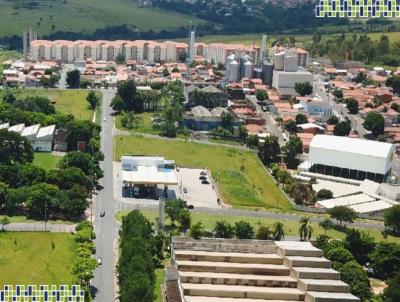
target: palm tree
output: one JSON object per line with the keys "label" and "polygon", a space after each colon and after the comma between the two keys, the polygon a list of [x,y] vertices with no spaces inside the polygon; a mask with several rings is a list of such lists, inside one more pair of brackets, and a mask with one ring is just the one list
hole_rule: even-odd
{"label": "palm tree", "polygon": [[282,222],[281,222],[278,221],[273,224],[274,229],[273,232],[273,239],[278,241],[282,240],[285,236],[284,230],[284,226]]}
{"label": "palm tree", "polygon": [[308,227],[309,217],[301,217],[300,222],[299,233],[300,237],[300,241],[304,241],[308,236]]}
{"label": "palm tree", "polygon": [[313,228],[311,224],[309,225],[308,226],[308,230],[307,228],[308,234],[307,238],[310,242],[312,236],[313,230]]}

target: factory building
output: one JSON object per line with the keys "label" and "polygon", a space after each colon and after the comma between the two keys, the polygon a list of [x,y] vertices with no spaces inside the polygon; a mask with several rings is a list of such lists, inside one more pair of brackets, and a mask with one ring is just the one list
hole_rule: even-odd
{"label": "factory building", "polygon": [[311,142],[310,146],[308,163],[309,171],[327,175],[331,175],[339,177],[360,180],[369,179],[380,183],[385,181],[391,175],[392,163],[395,147],[393,144],[386,143],[353,138],[324,135],[316,135]]}
{"label": "factory building", "polygon": [[308,71],[298,66],[298,59],[296,53],[292,50],[284,50],[284,51],[274,54],[273,59],[274,66],[272,86],[277,90],[280,95],[287,96],[292,96],[296,95],[295,86],[296,83],[302,83],[309,82],[312,86],[313,80],[313,75]]}

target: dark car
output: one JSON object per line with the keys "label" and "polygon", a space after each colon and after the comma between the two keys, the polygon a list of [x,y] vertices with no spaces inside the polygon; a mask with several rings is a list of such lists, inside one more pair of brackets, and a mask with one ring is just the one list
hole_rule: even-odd
{"label": "dark car", "polygon": [[209,184],[211,183],[207,180],[202,180],[201,183],[204,184]]}
{"label": "dark car", "polygon": [[104,217],[105,215],[105,211],[104,210],[100,212],[100,217]]}
{"label": "dark car", "polygon": [[198,178],[201,180],[207,180],[207,177],[203,175]]}
{"label": "dark car", "polygon": [[200,171],[200,175],[204,176],[208,174],[204,171],[202,171],[201,173]]}

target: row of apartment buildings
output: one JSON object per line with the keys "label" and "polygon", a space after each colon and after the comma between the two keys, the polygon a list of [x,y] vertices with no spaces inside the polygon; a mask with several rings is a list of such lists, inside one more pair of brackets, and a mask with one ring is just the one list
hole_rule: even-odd
{"label": "row of apartment buildings", "polygon": [[[179,62],[182,54],[189,53],[188,44],[174,41],[168,41],[162,42],[141,40],[129,41],[122,40],[114,41],[108,41],[102,40],[92,41],[80,40],[76,41],[58,40],[53,41],[43,40],[34,40],[31,43],[30,55],[32,60],[57,60],[66,63],[71,63],[90,58],[96,61],[115,61],[119,54],[123,54],[126,60],[135,60],[139,62],[145,61],[152,62]],[[238,44],[233,44],[213,43],[209,44],[201,43],[195,43],[195,56],[199,56],[204,58],[210,62],[225,64],[227,57],[233,53],[238,56],[247,54],[251,56],[253,62],[257,62],[260,50],[259,47],[249,47]]]}

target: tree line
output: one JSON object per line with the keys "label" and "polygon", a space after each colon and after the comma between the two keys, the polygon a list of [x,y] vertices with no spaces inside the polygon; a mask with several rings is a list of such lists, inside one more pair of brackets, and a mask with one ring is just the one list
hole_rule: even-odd
{"label": "tree line", "polygon": [[156,277],[154,272],[155,268],[160,266],[163,259],[163,238],[155,234],[151,224],[141,213],[138,209],[131,212],[123,218],[120,233],[120,255],[117,267],[118,277],[120,290],[119,293],[119,301],[124,302],[138,301],[147,302],[153,302]]}

